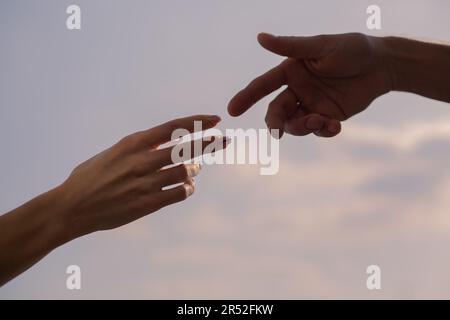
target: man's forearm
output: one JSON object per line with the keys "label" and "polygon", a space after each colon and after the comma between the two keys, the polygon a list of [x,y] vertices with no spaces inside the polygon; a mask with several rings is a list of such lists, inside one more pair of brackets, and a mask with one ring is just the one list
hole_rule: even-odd
{"label": "man's forearm", "polygon": [[450,46],[445,44],[427,43],[409,39],[394,37],[382,38],[385,60],[391,79],[392,90],[397,91],[404,91],[418,94],[430,98],[446,102],[450,102]]}
{"label": "man's forearm", "polygon": [[30,201],[18,208],[0,217],[0,253],[0,286],[27,269],[51,251],[69,240],[66,229],[63,225],[60,212],[61,208],[58,207],[59,199],[58,189],[54,189]]}

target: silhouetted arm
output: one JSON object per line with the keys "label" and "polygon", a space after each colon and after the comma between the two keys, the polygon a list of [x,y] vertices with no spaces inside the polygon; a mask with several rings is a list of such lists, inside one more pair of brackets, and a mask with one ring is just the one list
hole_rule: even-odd
{"label": "silhouetted arm", "polygon": [[264,48],[274,53],[288,57],[282,63],[256,78],[234,96],[229,103],[228,110],[231,116],[238,116],[245,112],[258,101],[280,88],[284,87],[280,94],[272,100],[267,109],[266,122],[268,127],[296,135],[306,135],[312,133],[327,137],[336,136],[340,131],[340,121],[344,121],[364,110],[377,98],[391,91],[405,91],[442,101],[450,102],[450,45],[429,43],[394,37],[375,37],[357,33],[305,37],[275,36],[263,33],[258,36],[258,40]]}
{"label": "silhouetted arm", "polygon": [[445,44],[429,43],[409,39],[394,37],[383,38],[384,54],[390,70],[389,73],[392,78],[392,90],[410,92],[433,99],[446,102],[450,102],[450,46]]}

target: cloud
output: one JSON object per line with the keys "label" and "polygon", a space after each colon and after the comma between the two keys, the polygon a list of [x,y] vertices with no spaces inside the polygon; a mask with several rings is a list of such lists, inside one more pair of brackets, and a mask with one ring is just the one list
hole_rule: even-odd
{"label": "cloud", "polygon": [[425,144],[432,141],[450,140],[450,119],[437,120],[403,124],[398,128],[386,128],[381,126],[371,125],[373,126],[349,125],[343,133],[344,139],[354,142],[366,144],[388,146],[400,151],[405,152],[412,151]]}
{"label": "cloud", "polygon": [[[172,207],[154,216],[135,223],[111,236],[111,240],[126,248],[130,241],[139,246],[146,246],[145,256],[135,257],[140,248],[124,254],[124,260],[132,262],[139,271],[134,275],[124,271],[121,295],[150,298],[391,298],[447,297],[450,291],[443,281],[450,263],[450,255],[446,253],[446,244],[450,239],[450,217],[448,213],[450,186],[449,166],[435,167],[446,162],[437,148],[425,148],[439,141],[443,143],[449,138],[446,124],[440,123],[410,125],[404,129],[383,129],[379,127],[348,128],[344,136],[332,142],[314,139],[304,142],[304,149],[283,148],[279,176],[262,177],[255,166],[226,166],[206,167],[199,179],[197,194],[183,206]],[[365,268],[370,264],[379,264],[383,272],[383,291],[378,295],[365,289]],[[362,150],[370,150],[374,145],[387,150],[383,157],[374,159],[354,156]],[[314,149],[315,158],[302,154],[309,148]],[[99,297],[106,293],[100,290]]]}
{"label": "cloud", "polygon": [[[450,262],[447,246],[450,240],[450,179],[447,146],[450,139],[449,127],[443,120],[427,124],[413,124],[395,129],[372,126],[349,125],[342,136],[333,140],[323,140],[312,137],[301,139],[290,137],[281,142],[280,173],[275,176],[260,176],[258,166],[221,166],[205,167],[197,180],[197,193],[185,203],[172,206],[116,231],[96,234],[59,249],[58,254],[48,257],[40,268],[31,270],[26,277],[40,274],[42,279],[54,279],[54,274],[41,275],[53,265],[78,262],[84,269],[86,288],[80,297],[95,298],[389,298],[448,297],[450,293],[445,281]],[[72,297],[68,293],[54,285],[44,292],[35,292],[25,285],[30,281],[25,278],[0,293],[4,298],[13,295],[33,297]],[[369,292],[365,287],[365,268],[371,264],[379,264],[383,273],[383,291],[379,293]],[[367,156],[374,147],[378,156]],[[45,285],[37,279],[36,287]]]}

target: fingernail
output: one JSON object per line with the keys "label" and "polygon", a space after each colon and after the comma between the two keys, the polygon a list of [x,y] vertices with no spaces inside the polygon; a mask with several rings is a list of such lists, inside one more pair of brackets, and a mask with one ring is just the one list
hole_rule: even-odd
{"label": "fingernail", "polygon": [[327,129],[330,133],[334,133],[338,132],[338,128],[334,123],[330,123],[327,128]]}
{"label": "fingernail", "polygon": [[194,192],[194,186],[195,184],[193,178],[189,183],[185,184],[185,188],[187,196],[187,197],[191,196]]}
{"label": "fingernail", "polygon": [[260,36],[265,36],[272,37],[272,38],[276,37],[276,36],[270,33],[264,32],[259,33]]}

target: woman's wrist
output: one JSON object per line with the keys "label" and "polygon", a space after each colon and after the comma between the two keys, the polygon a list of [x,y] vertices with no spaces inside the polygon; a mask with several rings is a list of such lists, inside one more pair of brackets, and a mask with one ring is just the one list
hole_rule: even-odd
{"label": "woman's wrist", "polygon": [[2,230],[0,237],[0,251],[3,255],[0,259],[0,285],[6,282],[27,269],[47,254],[58,247],[71,240],[73,237],[70,227],[65,221],[61,205],[61,189],[55,188],[31,200],[10,212],[0,216],[0,226]]}
{"label": "woman's wrist", "polygon": [[44,239],[46,239],[49,249],[53,249],[76,238],[76,233],[68,218],[70,216],[69,207],[65,202],[65,188],[61,185],[47,192],[32,200],[34,203],[36,214],[42,217],[38,219],[42,222],[42,230]]}

